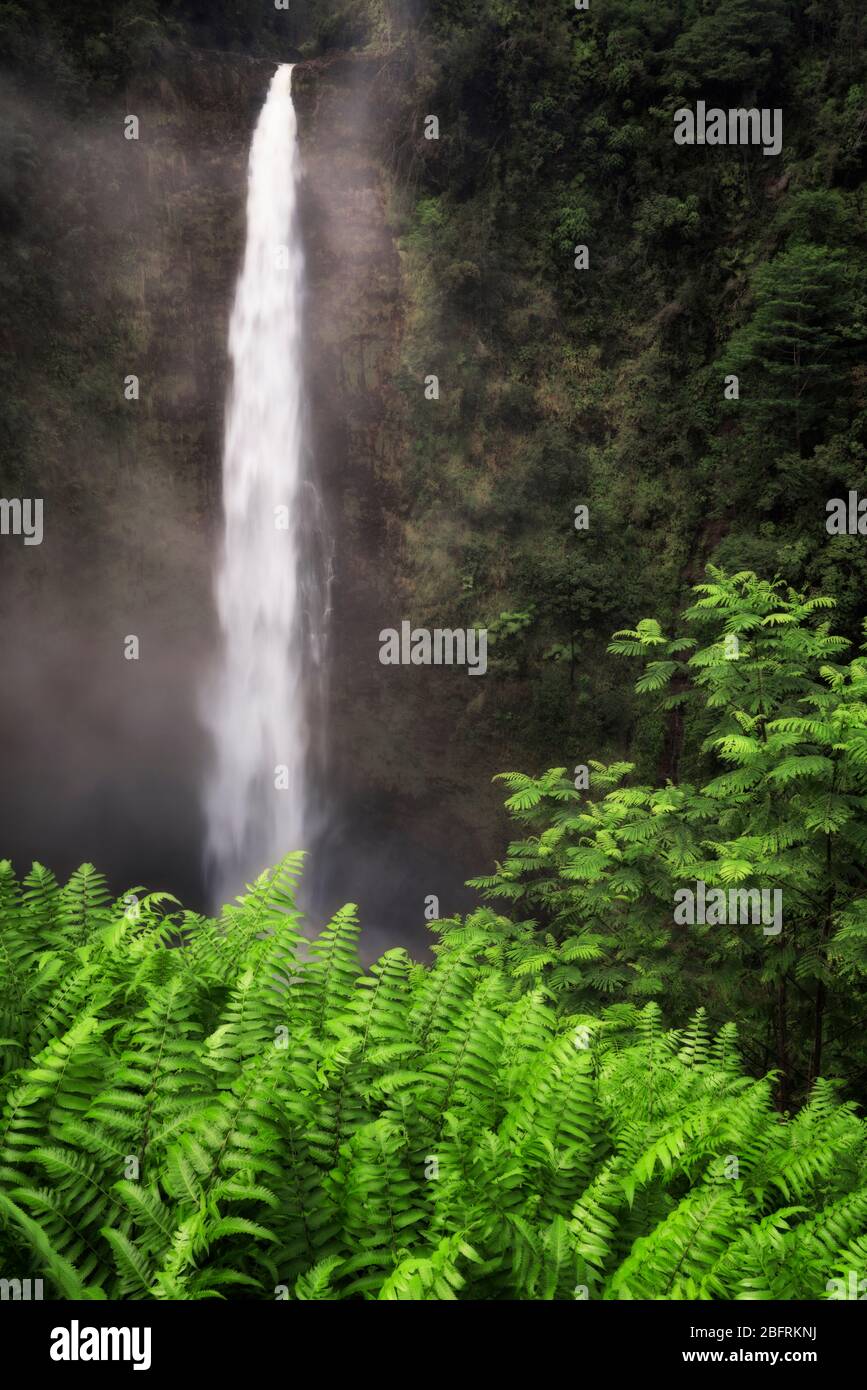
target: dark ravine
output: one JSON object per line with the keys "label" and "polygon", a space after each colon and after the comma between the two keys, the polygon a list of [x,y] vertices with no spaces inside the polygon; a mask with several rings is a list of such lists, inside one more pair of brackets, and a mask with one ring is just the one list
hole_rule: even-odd
{"label": "dark ravine", "polygon": [[444,913],[471,900],[461,885],[474,865],[493,856],[499,795],[484,790],[498,766],[466,740],[458,757],[454,739],[471,703],[478,708],[480,692],[464,672],[382,668],[378,661],[379,631],[412,616],[413,594],[406,563],[406,529],[412,508],[402,466],[413,439],[398,378],[407,310],[399,248],[401,191],[394,156],[414,118],[407,70],[384,54],[340,54],[295,68],[294,87],[306,173],[311,415],[318,472],[323,481],[336,542],[336,560],[329,724],[330,770],[327,793],[335,818],[319,862],[334,866],[325,892],[330,908],[348,895],[368,905],[369,920],[393,939],[411,930],[428,894],[439,895]]}
{"label": "dark ravine", "polygon": [[[320,21],[215,13],[160,28],[156,49],[117,46],[95,61],[70,30],[75,81],[59,63],[17,63],[0,81],[0,107],[9,131],[0,189],[0,239],[10,265],[0,337],[0,386],[11,400],[3,487],[46,496],[48,539],[39,552],[3,547],[1,638],[17,662],[0,695],[7,796],[2,845],[21,864],[38,855],[64,872],[85,857],[108,867],[117,886],[148,880],[201,904],[199,788],[207,751],[195,709],[196,672],[215,643],[212,572],[217,537],[228,312],[243,242],[244,160],[274,64],[293,59],[306,180],[311,438],[333,525],[337,560],[329,717],[331,836],[312,856],[322,901],[358,897],[373,923],[410,932],[429,893],[455,906],[461,882],[501,853],[505,828],[494,773],[628,755],[646,779],[696,772],[692,736],[632,697],[632,673],[604,656],[611,631],[653,612],[669,623],[708,559],[836,593],[844,632],[857,640],[863,608],[864,557],[845,540],[828,547],[822,529],[822,499],[860,481],[864,385],[853,359],[858,328],[835,299],[836,256],[858,263],[856,196],[864,137],[857,120],[857,15],[848,3],[821,19],[776,16],[764,51],[735,0],[711,21],[688,13],[624,15],[600,4],[575,49],[575,14],[552,5],[533,15],[490,8],[453,26],[444,12],[331,11]],[[819,324],[837,333],[839,399],[816,397],[817,426],[786,454],[749,394],[738,414],[720,408],[721,354],[755,314],[758,270],[782,271],[804,241],[826,269]],[[700,53],[722,64],[716,81],[728,99],[790,104],[780,161],[677,152],[667,128],[666,104],[701,81]],[[378,632],[408,618],[427,626],[499,622],[507,625],[484,682],[457,671],[379,666]],[[595,244],[590,277],[575,276],[570,252],[581,237]],[[576,547],[570,508],[583,498],[592,508],[591,530]],[[422,401],[424,373],[439,372],[445,389],[434,411]],[[126,633],[141,635],[143,660],[131,669],[120,655]],[[139,144],[122,140],[122,116],[133,110],[143,122]],[[421,126],[432,109],[442,117],[442,140],[425,142]],[[141,376],[141,401],[122,400],[127,373]],[[34,716],[50,738],[21,738]],[[55,67],[67,83],[60,101],[52,84]]]}
{"label": "dark ravine", "polygon": [[[4,548],[3,640],[18,656],[1,695],[6,782],[3,829],[5,849],[17,862],[50,858],[60,874],[103,853],[118,890],[145,877],[164,884],[193,904],[201,902],[199,784],[206,751],[195,708],[195,673],[214,639],[211,573],[217,532],[227,316],[241,246],[246,148],[270,64],[177,50],[166,53],[159,69],[112,97],[95,100],[86,120],[54,118],[54,139],[41,141],[16,190],[24,214],[11,239],[25,271],[6,303],[17,333],[12,391],[29,405],[25,424],[17,433],[15,469],[46,502],[46,541],[38,551]],[[26,101],[6,87],[6,101],[22,136],[44,128],[50,93]],[[133,632],[142,642],[138,664],[123,661],[123,638]],[[132,112],[142,123],[139,142],[122,139],[123,117]],[[140,377],[140,400],[124,401],[123,382],[129,372]],[[48,738],[20,738],[37,717]]]}
{"label": "dark ravine", "polygon": [[[126,1361],[123,1301],[152,1302],[153,1366],[225,1356],[227,1327],[259,1301],[587,1301],[647,1313],[658,1361],[657,1303],[672,1302],[672,1360],[821,1360],[841,1342],[819,1311],[794,1327],[782,1304],[867,1297],[867,879],[867,311],[864,0],[538,0],[26,0],[0,5],[0,1298],[86,1301]],[[168,1303],[205,1300],[221,1326],[172,1346]],[[726,140],[681,141],[715,109]],[[46,503],[33,548],[14,512]],[[78,1320],[53,1354],[87,1360]],[[771,1306],[743,1324],[745,1300]]]}
{"label": "dark ravine", "polygon": [[[49,262],[43,304],[17,348],[18,394],[44,400],[20,451],[19,468],[46,497],[47,543],[37,552],[4,550],[4,640],[24,653],[0,697],[8,794],[2,824],[5,850],[18,862],[48,857],[60,873],[89,857],[107,865],[118,890],[137,880],[158,882],[193,904],[200,902],[198,788],[207,751],[196,714],[194,673],[215,641],[211,572],[218,535],[227,320],[243,239],[244,169],[250,134],[275,64],[271,61],[184,48],[167,55],[158,70],[62,133],[62,153],[44,149],[26,184],[34,232],[15,234]],[[486,785],[499,763],[450,747],[463,712],[479,693],[463,672],[436,673],[433,683],[378,665],[378,631],[413,614],[404,561],[405,525],[412,503],[402,482],[402,457],[410,442],[397,382],[404,318],[393,158],[409,103],[408,87],[382,54],[345,55],[299,64],[294,79],[306,171],[311,441],[326,494],[337,547],[328,787],[334,833],[310,866],[314,879],[341,845],[333,878],[320,883],[325,899],[361,898],[373,927],[399,935],[419,921],[426,894],[441,896],[443,912],[469,900],[460,885],[493,851],[500,795]],[[39,753],[16,736],[35,693],[62,742]],[[135,667],[122,660],[122,639],[139,634],[143,657]],[[23,128],[39,128],[40,105],[12,105]],[[120,134],[126,113],[139,115],[142,139],[126,143]],[[141,378],[141,400],[124,402],[122,382],[131,371]],[[53,778],[55,798],[32,792],[35,757],[38,779]],[[91,674],[84,690],[69,676],[83,658]],[[63,355],[45,365],[45,333]],[[69,834],[69,805],[79,806],[76,835]],[[24,304],[10,308],[20,325]]]}

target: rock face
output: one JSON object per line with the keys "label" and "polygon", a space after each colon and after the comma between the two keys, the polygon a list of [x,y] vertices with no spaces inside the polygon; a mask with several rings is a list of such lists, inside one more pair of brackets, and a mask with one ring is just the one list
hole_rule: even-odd
{"label": "rock face", "polygon": [[[196,708],[199,675],[213,645],[212,564],[218,530],[227,319],[243,238],[244,172],[249,139],[272,64],[173,49],[130,90],[88,103],[87,115],[62,115],[53,93],[0,87],[14,148],[28,153],[15,164],[14,218],[2,218],[3,260],[18,267],[6,297],[8,337],[0,346],[3,385],[16,426],[4,469],[3,492],[43,497],[47,529],[40,548],[1,547],[3,594],[0,637],[13,657],[0,697],[6,789],[0,830],[3,852],[22,864],[39,857],[63,874],[86,858],[103,862],[119,890],[135,882],[163,885],[201,906],[199,794],[205,748]],[[139,637],[140,660],[124,660],[125,637]],[[139,139],[123,138],[127,115],[138,117]],[[138,377],[138,400],[125,397],[128,377]]]}
{"label": "rock face", "polygon": [[[172,889],[193,905],[202,904],[198,791],[207,755],[196,711],[198,676],[214,647],[212,567],[218,535],[227,320],[242,247],[246,150],[274,63],[179,49],[161,59],[157,74],[77,120],[52,118],[52,135],[18,171],[14,217],[0,219],[4,249],[21,269],[6,306],[15,331],[2,342],[4,387],[19,403],[13,461],[3,492],[45,498],[44,545],[0,554],[6,600],[0,637],[20,658],[0,697],[8,794],[1,846],[20,863],[39,856],[62,872],[87,857],[107,865],[118,890],[140,880]],[[477,832],[479,784],[472,757],[449,746],[457,715],[478,694],[465,672],[380,666],[378,631],[413,616],[403,537],[411,502],[402,484],[402,461],[411,445],[399,380],[404,310],[392,159],[407,129],[408,76],[373,53],[299,63],[294,83],[306,169],[305,220],[310,285],[308,325],[311,434],[334,536],[336,560],[327,800],[331,827],[312,862],[322,907],[353,897],[370,909],[371,949],[425,935],[421,917],[427,895],[440,896],[442,912],[458,906],[460,883],[490,857]],[[2,90],[0,96],[22,148],[44,125],[52,102]],[[32,728],[35,708],[41,724],[64,734],[36,752],[19,730]],[[123,660],[124,637],[140,637],[140,661]],[[122,137],[127,114],[139,116],[139,141]],[[140,399],[123,398],[127,375],[139,377]]]}
{"label": "rock face", "polygon": [[486,780],[470,750],[457,748],[453,735],[462,710],[480,693],[465,671],[381,666],[378,632],[413,617],[413,595],[407,562],[407,522],[412,506],[401,466],[413,444],[400,378],[407,299],[402,283],[399,247],[401,191],[395,179],[395,156],[412,122],[410,73],[372,53],[304,63],[295,70],[294,89],[305,168],[306,232],[310,294],[308,334],[313,441],[335,542],[336,574],[331,652],[330,767],[325,795],[333,818],[317,861],[328,905],[352,892],[386,940],[407,940],[429,894],[439,895],[443,913],[468,901],[462,881],[490,856],[480,827],[478,787]]}

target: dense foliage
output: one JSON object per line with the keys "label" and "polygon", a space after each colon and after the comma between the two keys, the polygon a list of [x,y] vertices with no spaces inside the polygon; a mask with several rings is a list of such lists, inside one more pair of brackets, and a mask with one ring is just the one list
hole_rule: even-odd
{"label": "dense foliage", "polygon": [[445,935],[433,968],[412,965],[403,950],[390,950],[366,973],[357,964],[353,908],[342,910],[310,947],[303,950],[292,896],[297,859],[264,876],[218,923],[175,911],[159,894],[111,904],[101,876],[84,865],[62,889],[37,865],[20,886],[5,863],[0,877],[6,1064],[0,1157],[3,1268],[46,1276],[60,1297],[183,1298],[218,1296],[321,1298],[700,1298],[827,1297],[863,1263],[867,1192],[867,1127],[820,1081],[797,1119],[785,1120],[772,1108],[770,1083],[744,1075],[732,1024],[711,1039],[701,1013],[681,1032],[663,1032],[656,1004],[611,1006],[596,1016],[562,1012],[541,987],[523,993],[511,975]]}
{"label": "dense foliage", "polygon": [[[0,5],[0,53],[13,91],[38,81],[77,129],[114,118],[114,93],[189,65],[189,55],[315,59],[372,53],[387,71],[402,114],[385,142],[395,157],[387,178],[391,226],[400,258],[401,368],[393,380],[368,380],[377,407],[403,426],[399,474],[353,505],[386,514],[389,537],[398,536],[400,579],[418,622],[484,622],[495,635],[491,671],[498,698],[460,723],[462,745],[515,748],[516,759],[543,759],[586,738],[590,749],[620,757],[634,712],[626,683],[601,669],[606,637],[643,599],[669,620],[708,560],[836,595],[844,635],[859,636],[867,568],[859,538],[825,534],[825,500],[866,486],[864,355],[865,10],[859,0],[594,0],[585,12],[565,0],[325,0],[284,10],[223,0],[127,0],[123,3]],[[111,443],[139,460],[144,446],[108,386],[149,343],[166,339],[154,284],[141,304],[125,271],[89,332],[92,304],[55,329],[86,245],[97,239],[99,276],[118,248],[102,246],[98,196],[86,187],[89,154],[43,248],[40,131],[13,106],[0,175],[0,236],[8,235],[10,315],[18,329],[0,344],[0,388],[10,395],[9,470],[29,482],[53,451],[18,352],[36,313],[53,400],[81,395],[73,439],[113,411]],[[757,148],[677,148],[672,141],[673,111],[697,101],[781,109],[784,149],[773,159]],[[671,772],[674,740],[668,722],[648,717],[631,730],[630,753],[647,776]],[[177,469],[195,463],[204,507],[213,449],[195,435]],[[223,252],[217,231],[196,244],[199,261]],[[571,524],[575,504],[590,506],[589,530],[577,536]],[[171,427],[154,438],[149,470],[170,447]],[[732,371],[740,377],[740,399],[725,400],[722,382]],[[421,387],[428,372],[440,377],[435,409]],[[575,244],[589,247],[590,270],[574,270]],[[428,112],[440,121],[437,141],[422,136]],[[375,303],[363,331],[378,332]]]}
{"label": "dense foliage", "polygon": [[[534,760],[600,751],[621,757],[630,725],[630,754],[648,778],[672,773],[681,742],[671,722],[643,714],[637,728],[627,690],[602,662],[606,636],[643,603],[669,620],[708,560],[836,595],[844,635],[859,637],[867,571],[861,539],[825,534],[825,500],[867,487],[864,469],[865,252],[863,206],[866,12],[858,0],[789,4],[782,0],[593,0],[583,13],[566,3],[442,0],[430,10],[429,63],[418,71],[414,109],[439,113],[441,138],[406,151],[405,180],[416,183],[401,244],[412,307],[405,346],[406,392],[412,423],[413,533],[426,537],[415,566],[417,603],[492,625],[503,611],[528,616],[518,639],[505,635],[492,649],[500,690],[491,717],[504,744],[531,748]],[[672,113],[699,100],[711,106],[777,108],[783,113],[783,150],[776,159],[755,148],[678,148],[672,140]],[[431,370],[440,373],[441,401],[433,412],[417,384]],[[589,528],[576,534],[571,521],[575,504],[589,505]],[[588,246],[589,270],[574,269],[576,245]],[[739,399],[725,399],[724,380],[739,375]]]}
{"label": "dense foliage", "polygon": [[[628,767],[593,766],[601,798],[581,794],[558,769],[537,780],[510,773],[512,812],[530,831],[482,887],[520,910],[520,921],[480,908],[466,919],[439,923],[433,965],[416,964],[399,948],[361,969],[356,910],[349,904],[309,943],[294,899],[301,855],[290,856],[213,921],[181,909],[169,895],[131,892],[115,903],[94,867],[83,865],[63,887],[39,864],[19,884],[8,861],[0,865],[0,1096],[0,1252],[4,1269],[47,1276],[61,1297],[527,1298],[818,1298],[842,1296],[867,1258],[867,1125],[819,1072],[826,1026],[835,1063],[863,992],[865,908],[856,856],[863,847],[867,766],[867,661],[840,662],[845,645],[821,617],[827,606],[744,575],[716,572],[685,616],[713,641],[665,637],[652,620],[612,643],[617,652],[651,658],[639,683],[650,691],[671,683],[678,706],[697,696],[708,752],[728,767],[701,788],[622,786]],[[781,934],[763,942],[755,925],[672,929],[675,885],[701,876],[710,884],[781,883],[785,906]],[[741,1062],[735,1023],[711,1028],[701,1002],[740,1018],[753,1065]],[[804,1103],[795,1115],[787,1106],[795,1087]]]}
{"label": "dense foliage", "polygon": [[[0,2],[0,98],[7,131],[0,153],[0,225],[6,328],[0,339],[6,491],[51,495],[75,545],[54,550],[66,586],[67,555],[117,554],[117,583],[83,587],[127,602],[148,563],[177,606],[186,590],[170,568],[213,517],[221,349],[206,346],[235,267],[241,201],[223,160],[237,160],[271,60],[309,60],[324,87],[335,55],[365,59],[337,79],[369,105],[375,68],[391,88],[365,205],[381,204],[398,290],[382,305],[379,272],[356,275],[371,297],[352,332],[373,345],[356,435],[370,439],[371,491],[346,467],[348,512],[383,527],[399,593],[419,623],[486,626],[492,653],[484,692],[443,696],[443,720],[418,734],[436,749],[446,727],[459,761],[550,769],[504,775],[517,834],[493,872],[474,881],[485,903],[463,918],[438,923],[431,965],[394,949],[363,969],[354,907],[347,906],[310,942],[295,899],[300,857],[288,857],[213,921],[143,889],[117,900],[90,864],[61,884],[37,863],[21,882],[0,862],[0,1263],[5,1277],[37,1276],[66,1298],[826,1298],[867,1274],[867,1047],[863,1026],[867,948],[867,669],[864,536],[827,534],[826,501],[867,489],[865,466],[864,7],[858,0],[595,0],[581,13],[567,0],[334,0],[286,11],[229,0]],[[783,110],[784,151],[675,147],[671,114],[696,100]],[[678,894],[779,894],[780,926],[751,917],[678,921]],[[359,739],[360,782],[416,780],[418,807],[431,787]],[[118,386],[130,364],[158,384],[143,411],[126,411]],[[123,150],[118,121],[130,100],[149,116],[141,150]],[[377,376],[379,316],[388,320],[398,367]],[[335,380],[357,371],[355,337],[335,344]],[[478,792],[458,829],[486,815]],[[402,694],[376,708],[386,730]]]}
{"label": "dense foliage", "polygon": [[[805,597],[748,573],[712,572],[684,616],[690,632],[669,639],[652,618],[615,637],[612,652],[645,662],[639,693],[667,692],[663,703],[691,726],[691,737],[703,752],[686,778],[660,786],[623,784],[631,764],[589,765],[589,784],[606,794],[590,802],[560,767],[537,779],[513,773],[508,808],[530,834],[513,844],[497,873],[474,881],[492,900],[506,901],[530,921],[500,924],[511,967],[534,978],[556,977],[558,988],[659,999],[675,1019],[704,1003],[719,1022],[738,1017],[746,1051],[755,1069],[777,1068],[781,1104],[805,1090],[827,1062],[863,1096],[867,1057],[861,1038],[867,971],[867,901],[864,866],[867,825],[867,650],[848,658],[848,641],[830,632],[829,599]],[[672,914],[676,891],[700,880],[710,888],[779,892],[782,925],[766,934],[757,921],[677,925]]]}

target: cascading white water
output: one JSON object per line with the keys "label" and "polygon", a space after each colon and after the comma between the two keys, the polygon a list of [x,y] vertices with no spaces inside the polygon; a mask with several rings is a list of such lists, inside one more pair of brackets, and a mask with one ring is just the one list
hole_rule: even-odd
{"label": "cascading white water", "polygon": [[311,514],[322,510],[305,465],[302,399],[302,308],[304,265],[298,221],[299,160],[296,119],[291,93],[292,65],[281,65],[273,78],[256,127],[249,156],[246,245],[229,326],[231,381],[227,405],[223,464],[224,540],[216,584],[216,601],[223,641],[220,667],[204,694],[204,717],[215,744],[215,762],[205,789],[206,867],[216,904],[232,899],[253,876],[292,850],[308,847],[309,800],[306,779],[309,743],[311,678],[321,676],[327,589],[310,548]]}

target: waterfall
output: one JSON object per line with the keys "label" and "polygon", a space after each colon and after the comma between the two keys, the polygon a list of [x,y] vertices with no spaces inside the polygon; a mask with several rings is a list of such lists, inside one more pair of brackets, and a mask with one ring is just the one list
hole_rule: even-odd
{"label": "waterfall", "polygon": [[303,381],[303,321],[304,261],[298,219],[300,169],[296,117],[291,95],[292,65],[282,65],[274,75],[253,136],[248,167],[245,250],[230,319],[228,344],[231,374],[226,411],[223,463],[224,536],[216,579],[216,602],[222,640],[219,664],[203,694],[203,718],[214,742],[215,758],[204,792],[206,873],[216,904],[232,899],[254,875],[292,850],[309,848],[314,808],[309,783],[313,727],[321,727],[329,578],[327,556],[322,546],[321,503],[312,478],[304,440]]}

